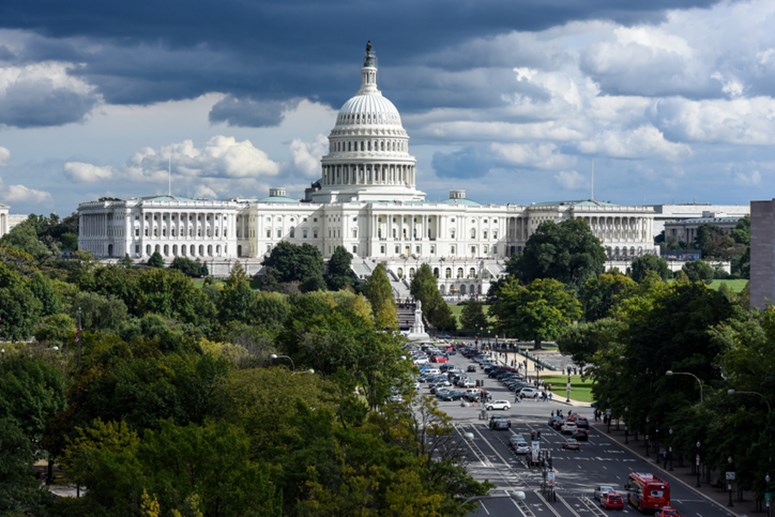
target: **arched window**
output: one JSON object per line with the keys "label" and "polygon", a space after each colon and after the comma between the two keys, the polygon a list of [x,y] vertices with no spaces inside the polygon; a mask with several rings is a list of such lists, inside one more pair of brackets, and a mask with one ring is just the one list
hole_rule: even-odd
{"label": "arched window", "polygon": [[445,278],[448,279],[452,278],[452,269],[450,268],[446,268],[445,271]]}
{"label": "arched window", "polygon": [[458,268],[457,271],[457,277],[455,278],[462,279],[464,276],[464,272],[463,268]]}

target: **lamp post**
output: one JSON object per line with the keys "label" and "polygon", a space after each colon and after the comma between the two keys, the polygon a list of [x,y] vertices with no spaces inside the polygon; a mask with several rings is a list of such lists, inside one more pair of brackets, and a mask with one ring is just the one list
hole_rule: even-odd
{"label": "lamp post", "polygon": [[[756,395],[762,398],[766,405],[768,410],[768,418],[771,413],[771,406],[768,400],[762,393],[751,391],[739,391],[735,389],[728,389],[727,392],[728,395],[741,394],[747,394]],[[768,420],[769,422],[769,417]]]}
{"label": "lamp post", "polygon": [[644,437],[646,454],[646,458],[650,456],[649,451],[649,437],[648,433],[649,427],[650,417],[646,415],[646,433]]}
{"label": "lamp post", "polygon": [[673,431],[672,427],[668,430],[669,438],[668,458],[669,464],[669,471],[673,471],[672,454],[672,439]]}
{"label": "lamp post", "polygon": [[629,436],[628,423],[628,407],[624,407],[625,421],[625,444],[629,444],[629,439],[628,441]]}
{"label": "lamp post", "polygon": [[286,359],[290,361],[292,367],[292,371],[295,371],[295,364],[293,360],[290,356],[286,355],[271,354],[270,357],[272,360],[276,360],[281,358]]}
{"label": "lamp post", "polygon": [[700,452],[701,442],[698,440],[696,443],[696,459],[695,457],[696,470],[697,478],[695,487],[699,487],[701,486],[700,481]]}
{"label": "lamp post", "polygon": [[668,369],[665,373],[666,376],[681,375],[691,376],[698,382],[700,390],[700,403],[702,404],[704,399],[703,398],[703,390],[702,383],[701,379],[694,374],[689,372],[680,372],[669,370]]}
{"label": "lamp post", "polygon": [[733,460],[730,455],[728,458],[728,471],[726,472],[727,488],[729,494],[728,505],[729,507],[733,507],[732,494],[732,483],[734,479],[735,475],[734,471],[732,469],[732,464]]}
{"label": "lamp post", "polygon": [[767,517],[771,517],[771,498],[772,494],[769,491],[769,486],[771,479],[770,475],[771,474],[767,473],[764,478],[765,482],[765,492],[764,496],[765,500],[765,504],[767,509]]}

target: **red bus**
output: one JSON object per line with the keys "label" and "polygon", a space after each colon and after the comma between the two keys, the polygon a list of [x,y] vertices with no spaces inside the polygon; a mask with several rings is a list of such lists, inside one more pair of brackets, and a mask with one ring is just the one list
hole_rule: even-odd
{"label": "red bus", "polygon": [[625,486],[628,492],[628,499],[630,504],[636,507],[639,511],[650,510],[658,510],[666,506],[670,506],[670,490],[669,483],[661,479],[650,473],[646,473],[630,472],[628,482]]}

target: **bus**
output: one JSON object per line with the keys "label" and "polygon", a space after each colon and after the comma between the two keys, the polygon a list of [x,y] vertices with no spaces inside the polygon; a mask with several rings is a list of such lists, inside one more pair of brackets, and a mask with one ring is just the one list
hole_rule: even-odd
{"label": "bus", "polygon": [[628,497],[629,503],[640,511],[650,510],[655,511],[670,505],[670,487],[668,482],[650,473],[630,472],[628,479],[628,483],[624,486],[628,493]]}

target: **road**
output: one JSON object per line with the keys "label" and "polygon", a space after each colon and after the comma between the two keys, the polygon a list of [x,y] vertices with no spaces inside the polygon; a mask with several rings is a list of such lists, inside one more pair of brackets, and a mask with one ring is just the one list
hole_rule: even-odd
{"label": "road", "polygon": [[[588,443],[581,442],[580,451],[564,450],[561,445],[566,441],[564,436],[547,425],[550,414],[560,408],[565,414],[570,407],[562,402],[536,401],[531,400],[512,405],[511,410],[489,412],[509,417],[512,423],[511,431],[490,430],[486,421],[479,420],[479,408],[462,406],[460,402],[440,402],[440,407],[452,416],[461,440],[466,442],[468,470],[478,481],[488,480],[496,486],[487,497],[478,500],[479,508],[469,515],[473,517],[517,515],[528,517],[583,517],[603,517],[609,513],[622,513],[637,516],[640,512],[626,504],[624,510],[605,511],[591,497],[595,485],[606,484],[622,490],[630,471],[651,472],[671,483],[671,504],[680,511],[682,517],[727,517],[733,515],[723,507],[707,499],[690,485],[657,468],[654,463],[642,458],[635,452],[592,427]],[[541,467],[528,468],[524,456],[516,456],[507,445],[512,433],[520,433],[527,437],[534,431],[541,431],[541,449],[551,451],[555,482],[556,501],[548,501],[540,489],[543,475]],[[479,371],[471,377],[483,380],[495,399],[502,398],[514,401],[513,394]],[[572,410],[593,421],[593,408],[578,406]],[[464,370],[470,361],[460,355],[452,356],[451,362]],[[516,491],[524,492],[524,501],[512,496]],[[473,439],[465,438],[471,432]]]}

